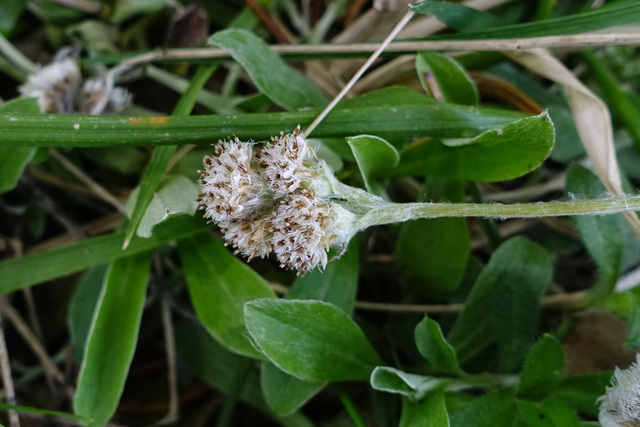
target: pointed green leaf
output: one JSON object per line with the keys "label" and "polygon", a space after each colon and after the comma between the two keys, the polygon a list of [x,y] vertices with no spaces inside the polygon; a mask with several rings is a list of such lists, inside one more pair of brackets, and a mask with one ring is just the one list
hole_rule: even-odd
{"label": "pointed green leaf", "polygon": [[226,249],[222,243],[207,233],[179,241],[178,246],[193,305],[198,316],[209,332],[223,345],[234,352],[259,359],[260,355],[249,340],[243,319],[243,304],[257,298],[274,298],[275,294],[262,277],[255,272],[244,262],[236,258]]}
{"label": "pointed green leaf", "polygon": [[450,425],[447,410],[444,399],[444,394],[440,391],[435,391],[426,395],[422,402],[415,403],[407,399],[403,399],[403,405],[402,416],[398,427],[449,427]]}
{"label": "pointed green leaf", "polygon": [[[139,237],[148,238],[152,235],[153,228],[173,215],[186,214],[192,216],[196,213],[198,206],[196,198],[200,191],[199,185],[195,182],[183,175],[168,175],[163,177],[138,227],[137,234]],[[136,204],[140,189],[138,187],[132,191],[127,204],[127,209],[130,213]]]}
{"label": "pointed green leaf", "polygon": [[439,324],[433,320],[426,317],[416,326],[414,334],[416,345],[421,355],[432,365],[439,370],[454,375],[464,375],[459,366],[456,354],[454,349],[446,340],[443,335]]}
{"label": "pointed green leaf", "polygon": [[539,302],[551,280],[553,270],[547,253],[538,245],[522,237],[516,237],[503,242],[494,253],[478,278],[465,303],[465,307],[448,335],[448,340],[454,347],[459,358],[464,360],[485,348],[493,342],[498,341],[501,370],[512,371],[520,364],[528,349],[536,329],[539,310]]}
{"label": "pointed green leaf", "polygon": [[248,330],[256,345],[274,364],[287,373],[308,381],[329,381],[368,380],[372,370],[380,363],[380,359],[358,326],[338,307],[321,301],[297,300],[260,299],[245,304],[245,322]]}
{"label": "pointed green leaf", "polygon": [[549,115],[545,112],[537,116],[525,118],[507,124],[499,128],[488,131],[470,140],[441,142],[435,139],[415,146],[405,151],[398,166],[384,171],[385,176],[399,176],[422,175],[484,181],[499,181],[518,177],[538,167],[546,158],[552,149],[555,137],[555,131]]}
{"label": "pointed green leaf", "polygon": [[[474,83],[461,65],[454,59],[436,52],[420,52],[416,57],[416,70],[423,87],[427,93],[437,99],[441,96],[443,101],[455,104],[474,105],[478,104],[478,94]],[[433,78],[433,84],[435,84],[435,88],[428,82]],[[433,93],[435,89],[440,93]]]}
{"label": "pointed green leaf", "polygon": [[[22,174],[25,167],[33,157],[36,151],[36,147],[18,147],[4,146],[0,145],[0,194],[12,190],[17,184]],[[33,98],[20,98],[6,103],[0,107],[0,114],[35,115],[40,115],[40,110],[37,99]]]}
{"label": "pointed green leaf", "polygon": [[[602,278],[598,285],[593,287],[591,292],[598,294],[608,293],[612,291],[618,279],[623,250],[622,219],[621,215],[608,215],[606,216],[587,216],[581,217],[577,216],[573,218],[585,246],[595,261],[602,274]],[[566,190],[568,198],[581,199],[597,198],[606,193],[606,189],[599,179],[589,170],[581,166],[573,164],[568,168],[566,184]]]}
{"label": "pointed green leaf", "polygon": [[327,100],[320,90],[301,74],[289,66],[277,55],[271,50],[269,46],[256,36],[245,30],[230,29],[220,31],[211,36],[208,43],[222,48],[228,51],[236,61],[243,66],[261,92],[268,96],[273,102],[286,109],[295,110],[307,107],[316,107],[325,105]]}
{"label": "pointed green leaf", "polygon": [[425,14],[434,15],[441,21],[445,23],[452,28],[456,29],[461,32],[466,32],[483,31],[493,27],[501,27],[505,25],[505,22],[499,18],[489,13],[470,7],[458,4],[440,1],[428,0],[409,5],[410,10],[420,14]]}
{"label": "pointed green leaf", "polygon": [[542,395],[560,382],[564,373],[564,364],[565,360],[562,348],[556,339],[549,335],[545,334],[532,346],[526,358],[521,372],[519,385],[517,391],[520,396],[531,396],[536,397]]}
{"label": "pointed green leaf", "polygon": [[386,187],[383,182],[378,181],[374,179],[373,175],[376,171],[397,165],[400,158],[398,151],[393,146],[383,139],[375,136],[367,135],[360,135],[353,137],[347,137],[346,139],[357,163],[363,178],[366,189],[370,192],[378,195],[382,197],[386,194]]}
{"label": "pointed green leaf", "polygon": [[445,378],[431,377],[407,373],[391,367],[379,366],[371,373],[370,383],[373,389],[402,395],[415,399],[420,399],[428,392],[443,387],[449,380]]}
{"label": "pointed green leaf", "polygon": [[89,333],[83,362],[80,369],[77,388],[74,400],[74,410],[77,415],[89,417],[94,421],[91,425],[99,426],[105,424],[114,414],[121,396],[131,361],[136,347],[140,322],[142,315],[151,263],[151,252],[145,252],[115,261],[110,266]]}

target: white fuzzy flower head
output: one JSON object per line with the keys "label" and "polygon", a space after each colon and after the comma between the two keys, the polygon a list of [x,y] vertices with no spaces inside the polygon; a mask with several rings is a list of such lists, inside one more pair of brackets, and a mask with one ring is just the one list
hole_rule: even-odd
{"label": "white fuzzy flower head", "polygon": [[282,267],[296,269],[299,274],[304,274],[319,265],[325,268],[327,261],[327,252],[333,240],[330,230],[333,223],[333,212],[328,204],[316,198],[313,192],[304,190],[296,194],[290,194],[281,201],[273,220],[273,248]]}
{"label": "white fuzzy flower head", "polygon": [[262,167],[265,178],[276,195],[281,197],[305,187],[305,182],[315,173],[309,161],[314,157],[313,151],[300,133],[299,124],[294,133],[285,135],[282,131],[279,137],[272,137],[271,141],[257,154],[258,164]]}
{"label": "white fuzzy flower head", "polygon": [[74,104],[76,93],[82,80],[79,68],[75,60],[68,58],[42,68],[36,73],[29,76],[27,82],[19,88],[20,93],[24,96],[37,98],[41,111],[46,114],[53,114],[57,113],[62,114],[75,112],[75,108]]}
{"label": "white fuzzy flower head", "polygon": [[607,387],[605,395],[600,398],[600,405],[599,420],[604,427],[633,427],[640,426],[640,355],[637,355],[636,363],[632,364],[627,370],[621,370],[616,368],[612,382],[612,387]]}
{"label": "white fuzzy flower head", "polygon": [[130,105],[132,97],[128,91],[121,87],[114,87],[108,84],[105,79],[92,79],[85,81],[82,96],[82,104],[80,109],[82,113],[99,114],[105,113],[110,114],[116,114],[121,113],[124,109]]}
{"label": "white fuzzy flower head", "polygon": [[248,262],[257,257],[263,258],[267,256],[271,250],[272,229],[271,214],[267,213],[248,220],[227,221],[219,224],[227,245],[231,245],[235,249],[234,254],[241,254],[248,258]]}
{"label": "white fuzzy flower head", "polygon": [[215,147],[215,156],[207,156],[202,160],[206,169],[199,171],[202,175],[200,182],[203,191],[197,200],[203,205],[199,208],[205,211],[204,217],[209,218],[216,222],[223,222],[250,219],[260,211],[265,201],[263,195],[265,188],[264,180],[251,164],[253,149],[253,145],[236,139],[220,142]]}

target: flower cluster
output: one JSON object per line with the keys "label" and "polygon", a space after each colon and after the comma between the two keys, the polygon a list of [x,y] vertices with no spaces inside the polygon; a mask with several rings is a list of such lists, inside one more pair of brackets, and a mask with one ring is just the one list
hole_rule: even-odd
{"label": "flower cluster", "polygon": [[42,68],[36,73],[29,76],[27,82],[18,89],[23,96],[37,98],[42,113],[49,114],[65,114],[78,113],[91,114],[118,113],[128,106],[131,100],[130,94],[124,88],[114,87],[105,79],[90,79],[83,82],[79,66],[74,59],[67,57]]}
{"label": "flower cluster", "polygon": [[217,222],[223,232],[225,241],[250,260],[256,257],[264,257],[273,251],[283,267],[297,270],[299,274],[304,274],[319,265],[324,268],[328,260],[327,252],[330,246],[344,244],[344,236],[335,228],[338,212],[329,201],[327,174],[332,174],[324,162],[316,158],[315,154],[301,134],[299,125],[291,135],[282,133],[263,146],[248,142],[242,142],[237,138],[221,141],[215,145],[215,155],[203,158],[204,170],[199,171],[201,175],[202,194],[197,198],[205,217]]}
{"label": "flower cluster", "polygon": [[640,425],[640,355],[638,355],[635,363],[625,370],[616,369],[612,381],[612,387],[607,387],[606,394],[599,399],[600,401],[599,421],[605,427],[622,427]]}

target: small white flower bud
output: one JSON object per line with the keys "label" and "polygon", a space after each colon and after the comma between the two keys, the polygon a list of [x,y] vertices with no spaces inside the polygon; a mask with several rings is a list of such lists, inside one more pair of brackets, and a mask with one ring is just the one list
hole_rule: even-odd
{"label": "small white flower bud", "polygon": [[606,394],[599,399],[600,403],[599,420],[603,427],[630,427],[640,425],[640,355],[638,355],[635,363],[625,370],[615,369],[614,376],[612,379],[612,387],[607,387]]}
{"label": "small white flower bud", "polygon": [[251,165],[253,144],[242,142],[236,137],[233,141],[220,141],[215,147],[216,152],[215,156],[206,156],[203,160],[205,169],[201,171],[201,183],[203,192],[198,199],[205,211],[204,217],[209,218],[216,222],[223,222],[250,219],[260,211],[265,202],[263,195],[265,191],[265,181]]}
{"label": "small white flower bud", "polygon": [[54,63],[42,68],[35,74],[29,76],[27,82],[19,88],[20,93],[24,96],[37,98],[41,111],[46,114],[53,114],[57,113],[62,114],[75,112],[74,102],[76,93],[82,80],[79,68],[75,60],[69,58]]}
{"label": "small white flower bud", "polygon": [[229,221],[220,223],[219,225],[226,241],[226,245],[230,245],[236,249],[235,254],[239,253],[247,257],[249,262],[256,257],[265,258],[271,250],[271,240],[273,235],[272,231],[271,212],[267,214],[259,215],[255,218],[248,220]]}
{"label": "small white flower bud", "polygon": [[[108,87],[107,82],[103,79],[90,79],[85,82],[83,87],[81,112],[86,113],[101,113],[114,114],[121,113],[131,102],[132,96],[125,88],[119,87]],[[99,111],[94,111],[100,103]]]}
{"label": "small white flower bud", "polygon": [[333,224],[332,211],[329,205],[316,198],[312,191],[303,191],[297,194],[288,195],[280,204],[273,220],[273,249],[281,263],[281,267],[285,267],[298,270],[298,274],[304,274],[319,265],[324,268],[328,260],[327,251],[332,243],[332,235],[330,231]]}
{"label": "small white flower bud", "polygon": [[300,134],[300,126],[298,126],[294,133],[285,135],[282,131],[279,137],[272,137],[271,142],[266,145],[261,151],[255,155],[258,160],[258,164],[262,167],[265,177],[276,196],[281,197],[293,192],[300,188],[304,188],[304,184],[314,172],[308,163],[314,156],[313,151],[308,145],[305,140]]}

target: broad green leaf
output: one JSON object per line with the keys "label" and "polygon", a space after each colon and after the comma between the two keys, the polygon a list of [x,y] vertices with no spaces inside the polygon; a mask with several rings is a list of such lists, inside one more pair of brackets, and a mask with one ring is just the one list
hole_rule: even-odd
{"label": "broad green leaf", "polygon": [[573,410],[564,402],[560,400],[549,400],[539,404],[522,400],[518,400],[518,405],[525,421],[528,427],[581,427],[580,420]]}
{"label": "broad green leaf", "polygon": [[[353,239],[344,255],[339,259],[328,264],[327,268],[322,272],[317,269],[301,277],[297,277],[285,297],[289,299],[302,299],[321,300],[335,305],[343,310],[346,314],[351,315],[353,310],[358,279],[358,239]],[[265,361],[262,365],[261,384],[265,399],[270,408],[279,415],[286,415],[304,404],[327,384],[323,382],[312,382],[302,380],[281,370],[270,362]]]}
{"label": "broad green leaf", "polygon": [[302,380],[286,373],[281,370],[271,362],[263,362],[262,367],[260,380],[264,398],[269,408],[279,415],[283,416],[288,415],[296,410],[303,405],[325,386],[326,382],[314,382]]}
{"label": "broad green leaf", "polygon": [[326,104],[327,100],[320,90],[301,74],[289,66],[260,39],[249,31],[236,29],[220,31],[211,36],[208,43],[222,48],[228,51],[237,62],[241,64],[261,92],[268,96],[273,102],[286,109],[295,110],[307,107],[318,107]]}
{"label": "broad green leaf", "polygon": [[427,361],[437,369],[446,373],[454,375],[464,375],[459,366],[456,354],[452,346],[446,340],[443,335],[439,324],[433,320],[425,316],[423,320],[416,326],[414,334],[415,338],[415,342],[419,352]]}
{"label": "broad green leaf", "polygon": [[0,32],[6,34],[12,31],[28,2],[27,0],[13,0],[15,1],[4,2],[0,3]]}
{"label": "broad green leaf", "polygon": [[[158,187],[137,229],[137,236],[144,238],[149,238],[152,234],[154,227],[174,215],[185,214],[192,216],[196,213],[198,206],[196,198],[200,191],[199,185],[185,176],[181,175],[166,175]],[[140,189],[139,187],[132,191],[127,203],[127,210],[131,213],[136,203]]]}
{"label": "broad green leaf", "polygon": [[151,252],[143,252],[113,262],[110,266],[89,333],[84,358],[80,370],[74,402],[75,414],[92,418],[95,426],[103,425],[111,418],[116,409],[122,393],[129,368],[136,347],[139,327],[145,300],[147,284],[151,265]]}
{"label": "broad green leaf", "polygon": [[[4,146],[0,145],[0,195],[15,188],[22,174],[25,167],[33,157],[37,148],[28,146],[18,147]],[[40,116],[40,110],[37,99],[33,98],[20,98],[6,103],[0,107],[0,114],[32,115],[36,116]]]}
{"label": "broad green leaf", "polygon": [[626,345],[634,349],[640,349],[640,304],[639,304],[636,296],[634,294],[633,298],[633,308],[629,322],[629,330],[626,341]]}
{"label": "broad green leaf", "polygon": [[548,156],[553,146],[555,135],[554,127],[547,113],[545,112],[537,116],[525,118],[507,124],[499,128],[488,131],[470,140],[441,142],[435,139],[415,146],[405,151],[398,166],[385,170],[383,174],[390,177],[418,175],[423,175],[482,181],[499,181],[518,177],[538,167]]}
{"label": "broad green leaf", "polygon": [[358,282],[359,265],[358,260],[359,250],[358,239],[352,239],[346,252],[337,260],[328,263],[324,271],[316,269],[301,277],[297,277],[285,297],[289,299],[300,299],[321,300],[332,304],[343,310],[347,315],[351,316],[353,311]]}
{"label": "broad green leaf", "polygon": [[429,0],[413,4],[409,6],[410,10],[420,14],[426,14],[435,15],[441,21],[445,23],[450,27],[464,33],[469,33],[477,31],[484,31],[493,27],[502,27],[506,23],[499,18],[489,13],[463,5],[440,1]]}
{"label": "broad green leaf", "polygon": [[[481,30],[452,35],[431,37],[427,39],[491,39],[537,37],[565,34],[576,34],[636,22],[640,19],[640,5],[636,2],[626,2],[618,1],[596,9],[590,9],[579,14],[540,21],[490,28],[486,28],[485,23],[488,15],[484,13],[482,19],[478,13],[474,18],[483,20]],[[435,1],[431,0],[418,3],[409,8],[415,12],[433,14],[454,28],[460,30],[459,25],[468,20],[468,10],[461,9],[460,5],[450,5],[458,7],[456,11],[453,7],[444,8],[440,5],[432,5]]]}
{"label": "broad green leaf", "polygon": [[592,416],[597,417],[599,410],[599,405],[596,400],[604,394],[605,388],[610,385],[611,372],[599,372],[585,375],[563,378],[559,384],[550,391],[550,397],[561,400],[569,404],[573,408],[578,411]]}
{"label": "broad green leaf", "polygon": [[[602,277],[598,284],[591,289],[592,293],[599,295],[611,293],[618,279],[623,250],[622,219],[620,215],[609,215],[607,216],[593,216],[583,217],[577,216],[573,218],[585,246],[601,271]],[[577,165],[570,165],[567,173],[566,190],[568,198],[581,199],[597,198],[606,193],[606,189],[598,177],[584,167]]]}
{"label": "broad green leaf", "polygon": [[442,391],[435,391],[426,395],[422,402],[415,403],[405,398],[403,402],[402,416],[398,427],[450,427],[449,419]]}
{"label": "broad green leaf", "polygon": [[154,231],[154,235],[148,239],[134,238],[127,250],[122,250],[122,245],[124,238],[124,232],[116,232],[46,251],[27,255],[0,263],[0,275],[3,279],[0,283],[0,295],[60,277],[124,257],[146,251],[173,241],[182,239],[204,231],[211,227],[199,218],[181,216],[172,219],[158,226]]}
{"label": "broad green leaf", "polygon": [[338,307],[321,301],[297,300],[260,299],[245,304],[245,321],[247,328],[257,347],[280,369],[301,379],[312,381],[332,381],[367,380],[375,366],[380,364],[380,359],[359,327]]}
{"label": "broad green leaf", "polygon": [[210,333],[227,348],[242,355],[257,358],[261,356],[249,340],[243,319],[243,306],[246,302],[259,298],[274,298],[275,294],[262,277],[256,273],[244,262],[236,258],[225,248],[221,242],[213,238],[208,232],[177,242],[193,305],[199,318]]}
{"label": "broad green leaf", "polygon": [[[462,66],[454,59],[436,52],[430,52],[426,51],[418,53],[416,57],[416,70],[423,87],[427,93],[437,99],[441,96],[443,101],[456,104],[471,105],[476,105],[478,102],[478,94],[474,83],[470,78]],[[433,87],[428,83],[431,78],[436,87]],[[436,88],[439,93],[433,93]]]}
{"label": "broad green leaf", "polygon": [[520,381],[517,390],[519,396],[529,396],[536,397],[544,395],[546,392],[559,383],[563,376],[564,372],[564,364],[565,360],[562,348],[558,341],[552,336],[545,334],[532,346],[525,360],[520,376]]}
{"label": "broad green leaf", "polygon": [[391,367],[381,366],[377,366],[371,374],[370,383],[373,389],[390,393],[398,394],[409,397],[413,399],[421,399],[427,392],[441,388],[450,380],[445,378],[441,378],[425,376],[407,373]]}
{"label": "broad green leaf", "polygon": [[507,388],[492,392],[472,400],[461,408],[454,411],[450,412],[450,423],[452,427],[493,427],[497,426],[504,427],[523,427],[522,417],[519,413],[517,405],[511,390]]}
{"label": "broad green leaf", "polygon": [[[242,367],[245,362],[242,357],[231,352],[217,342],[202,327],[183,320],[175,325],[176,350],[179,361],[193,373],[212,386],[226,394],[228,394],[233,386],[235,372]],[[252,371],[246,380],[245,385],[239,398],[243,401],[267,413],[271,414],[262,396],[257,373]],[[284,427],[314,427],[301,413],[293,413],[285,417],[275,416]]]}
{"label": "broad green leaf", "polygon": [[83,359],[86,340],[92,321],[94,312],[103,288],[104,281],[107,271],[108,263],[91,269],[78,285],[74,293],[69,307],[68,322],[72,345],[74,352],[74,358],[77,363],[81,363]]}
{"label": "broad green leaf", "polygon": [[[470,254],[471,241],[466,220],[462,218],[436,218],[409,221],[401,225],[396,248],[396,259],[398,264],[414,283],[414,287],[424,295],[431,297],[440,297],[449,295],[458,288],[463,278]],[[425,182],[424,197],[420,197],[419,201],[442,201],[457,203],[464,201],[464,190],[462,181],[437,178],[428,178]]]}
{"label": "broad green leaf", "polygon": [[[245,114],[241,115],[212,115],[157,117],[84,116],[78,115],[46,115],[40,116],[8,114],[0,114],[0,146],[79,147],[94,147],[160,145],[195,143],[207,144],[235,133],[242,140],[264,140],[283,131],[291,131],[300,123],[304,129],[321,111],[316,109],[297,112]],[[383,138],[403,138],[419,136],[428,136],[440,138],[469,138],[527,116],[518,112],[480,107],[471,107],[434,102],[428,97],[404,88],[388,88],[341,102],[313,133],[315,138],[336,137],[343,138],[348,135],[371,134]]]}
{"label": "broad green leaf", "polygon": [[378,170],[396,166],[398,164],[400,157],[396,148],[383,139],[372,135],[361,135],[353,137],[347,137],[346,139],[356,161],[363,178],[366,189],[370,192],[382,197],[386,195],[386,185],[382,182],[375,180],[373,174]]}
{"label": "broad green leaf", "polygon": [[513,371],[521,362],[529,347],[536,328],[539,311],[539,301],[551,280],[553,270],[547,253],[539,246],[523,237],[516,237],[506,241],[496,250],[476,281],[466,301],[465,306],[449,334],[448,340],[454,347],[459,358],[464,361],[497,340],[500,358],[500,366],[503,371]]}

